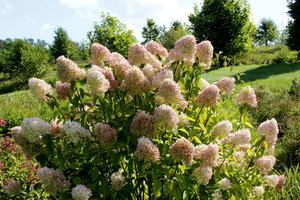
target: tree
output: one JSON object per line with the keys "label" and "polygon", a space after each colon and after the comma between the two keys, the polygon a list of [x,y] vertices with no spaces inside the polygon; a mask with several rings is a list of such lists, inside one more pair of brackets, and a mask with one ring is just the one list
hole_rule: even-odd
{"label": "tree", "polygon": [[16,39],[13,41],[7,43],[7,47],[1,53],[0,63],[0,67],[4,73],[8,73],[12,79],[13,78],[25,82],[31,77],[36,77],[38,78],[43,76],[47,72],[48,68],[48,58],[49,60],[47,49],[41,46],[35,47],[26,40]]}
{"label": "tree", "polygon": [[162,45],[169,50],[173,48],[174,48],[175,44],[176,41],[189,33],[187,26],[187,25],[181,23],[181,22],[177,20],[171,23],[171,27],[166,31],[163,31],[163,33],[160,40],[161,40]]}
{"label": "tree", "polygon": [[[289,11],[288,12],[289,16],[292,18],[289,22],[287,28],[288,28],[288,32],[287,45],[288,45],[290,49],[298,51],[300,50],[300,8],[300,0],[290,0],[288,4]],[[300,56],[300,52],[298,55]]]}
{"label": "tree", "polygon": [[262,18],[260,21],[260,23],[256,31],[255,37],[255,41],[260,45],[264,44],[267,47],[269,42],[273,42],[278,38],[279,32],[277,27],[275,23],[272,19]]}
{"label": "tree", "polygon": [[214,47],[214,51],[217,52],[222,51],[224,55],[228,56],[232,56],[242,52],[246,51],[252,47],[252,37],[254,30],[254,26],[250,19],[250,6],[246,0],[204,0],[201,12],[197,6],[194,7],[194,13],[189,15],[189,20],[191,23],[191,28],[198,42],[205,40],[210,40]]}
{"label": "tree", "polygon": [[59,27],[53,32],[55,32],[54,41],[52,46],[50,46],[50,50],[51,54],[54,58],[55,59],[62,55],[66,56],[64,57],[69,57],[70,51],[70,40],[67,31],[61,27]]}
{"label": "tree", "polygon": [[141,43],[144,44],[145,44],[150,41],[160,42],[159,39],[160,30],[158,26],[157,24],[156,26],[156,24],[152,18],[151,19],[147,19],[147,26],[145,27],[143,27],[142,36],[145,40]]}
{"label": "tree", "polygon": [[94,29],[93,31],[89,31],[87,35],[89,40],[90,46],[94,43],[96,42],[107,47],[112,52],[118,52],[124,56],[125,57],[127,57],[131,46],[132,44],[137,42],[137,41],[133,34],[133,30],[128,30],[126,29],[126,25],[120,22],[116,17],[112,17],[108,12],[106,16],[103,12],[101,18],[101,22],[99,23],[95,22],[94,25]]}

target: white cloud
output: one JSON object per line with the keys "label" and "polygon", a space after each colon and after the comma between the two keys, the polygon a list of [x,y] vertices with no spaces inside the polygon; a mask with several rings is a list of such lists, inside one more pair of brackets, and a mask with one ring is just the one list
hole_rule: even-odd
{"label": "white cloud", "polygon": [[32,18],[27,14],[24,16],[26,20],[32,23],[35,23],[35,19]]}
{"label": "white cloud", "polygon": [[48,24],[44,24],[41,26],[41,30],[45,30],[54,29],[54,26]]}
{"label": "white cloud", "polygon": [[104,0],[60,0],[61,4],[69,7],[75,9],[76,14],[80,17],[92,21],[98,21],[102,10],[104,13],[109,12],[112,16],[116,16],[122,23],[126,24],[129,29],[133,29],[135,35],[140,42],[142,40],[141,33],[143,27],[146,26],[147,18],[153,18],[156,23],[161,26],[164,25],[169,27],[172,21],[177,20],[188,23],[188,15],[193,12],[193,7],[189,8],[186,6],[180,6],[178,2],[179,0],[127,0],[116,0],[112,1]]}
{"label": "white cloud", "polygon": [[0,11],[4,14],[5,14],[10,10],[12,10],[13,6],[12,4],[8,3],[5,1],[4,4],[4,8],[0,9]]}

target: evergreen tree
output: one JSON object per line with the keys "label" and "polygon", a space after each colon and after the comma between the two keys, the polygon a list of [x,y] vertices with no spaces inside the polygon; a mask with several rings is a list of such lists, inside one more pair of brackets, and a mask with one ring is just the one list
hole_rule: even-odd
{"label": "evergreen tree", "polygon": [[[300,4],[300,0],[290,0],[288,4],[289,11],[288,12],[289,16],[292,18],[289,22],[287,28],[288,28],[288,32],[287,45],[293,50],[300,51]],[[299,52],[298,56],[300,57],[300,52]]]}
{"label": "evergreen tree", "polygon": [[59,27],[54,31],[55,33],[53,45],[50,48],[51,55],[56,59],[57,58],[62,55],[66,56],[64,57],[69,57],[70,51],[70,40],[66,30],[61,27]]}
{"label": "evergreen tree", "polygon": [[260,21],[260,23],[256,31],[255,39],[258,44],[261,45],[263,44],[267,47],[269,42],[274,42],[278,37],[279,32],[277,27],[274,21],[270,19],[262,18]]}
{"label": "evergreen tree", "polygon": [[147,19],[147,26],[145,27],[143,27],[142,36],[145,40],[141,43],[144,44],[145,44],[150,41],[160,42],[159,39],[160,30],[158,26],[157,24],[156,26],[156,24],[152,18],[151,19]]}

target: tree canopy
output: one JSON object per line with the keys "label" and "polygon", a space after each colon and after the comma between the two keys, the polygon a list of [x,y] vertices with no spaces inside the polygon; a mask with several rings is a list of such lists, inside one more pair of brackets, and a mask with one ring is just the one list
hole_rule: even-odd
{"label": "tree canopy", "polygon": [[255,30],[255,26],[253,24],[250,20],[250,8],[249,3],[245,0],[204,0],[201,10],[195,5],[194,12],[188,16],[191,23],[191,28],[198,42],[205,40],[210,40],[214,47],[215,52],[222,51],[224,55],[229,56],[235,55],[242,52],[246,51],[251,48],[253,35]]}
{"label": "tree canopy", "polygon": [[160,42],[159,38],[160,30],[159,26],[158,26],[152,18],[148,19],[147,20],[147,26],[145,27],[143,27],[142,36],[144,38],[144,42],[143,40],[142,44],[145,44],[150,41]]}
{"label": "tree canopy", "polygon": [[288,26],[288,34],[287,43],[289,47],[293,50],[295,50],[299,51],[300,49],[300,0],[290,0],[288,4],[289,11],[288,12],[289,15],[292,19],[289,21]]}
{"label": "tree canopy", "polygon": [[62,55],[66,56],[64,57],[69,57],[70,51],[70,39],[66,30],[61,27],[59,27],[53,32],[55,32],[54,41],[53,40],[53,45],[50,46],[50,50],[51,54],[54,58],[55,59]]}
{"label": "tree canopy", "polygon": [[96,42],[107,47],[111,52],[118,52],[124,56],[125,57],[127,57],[131,46],[132,44],[137,42],[137,41],[133,34],[133,30],[127,30],[127,28],[125,24],[120,22],[117,18],[112,16],[108,13],[105,15],[103,12],[101,16],[101,21],[100,23],[96,22],[94,24],[94,30],[88,32],[87,36],[88,36],[89,41],[90,45],[91,45]]}
{"label": "tree canopy", "polygon": [[272,19],[262,18],[260,21],[260,23],[256,31],[255,38],[256,42],[260,45],[264,44],[267,47],[269,42],[273,42],[278,38],[279,32],[277,27],[275,23]]}

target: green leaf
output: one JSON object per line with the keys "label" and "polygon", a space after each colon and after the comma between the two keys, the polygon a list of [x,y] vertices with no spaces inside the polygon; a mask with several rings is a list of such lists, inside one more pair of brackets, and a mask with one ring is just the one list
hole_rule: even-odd
{"label": "green leaf", "polygon": [[155,179],[154,181],[153,188],[154,195],[157,197],[159,194],[162,188],[162,183],[159,179]]}
{"label": "green leaf", "polygon": [[42,184],[40,183],[38,183],[34,185],[34,190],[38,191],[39,190],[42,188]]}
{"label": "green leaf", "polygon": [[89,147],[87,146],[86,145],[83,149],[83,154],[85,158],[88,158],[89,156]]}
{"label": "green leaf", "polygon": [[172,191],[172,186],[173,188],[172,183],[170,180],[166,180],[163,185],[163,189],[164,195],[169,195]]}
{"label": "green leaf", "polygon": [[75,185],[79,185],[81,182],[81,178],[77,176],[78,177],[73,178],[73,182]]}
{"label": "green leaf", "polygon": [[255,128],[248,122],[245,122],[244,124],[251,128]]}
{"label": "green leaf", "polygon": [[91,177],[94,182],[97,178],[98,178],[99,172],[97,168],[95,168],[92,170]]}
{"label": "green leaf", "polygon": [[47,156],[44,154],[40,154],[36,156],[36,160],[42,165],[40,166],[44,166],[45,165],[47,160]]}
{"label": "green leaf", "polygon": [[174,196],[176,200],[181,200],[182,198],[181,193],[181,189],[180,191],[179,187],[173,187],[172,191],[172,195]]}
{"label": "green leaf", "polygon": [[71,163],[70,165],[69,163],[69,167],[72,169],[78,169],[80,167],[79,164],[75,163]]}

